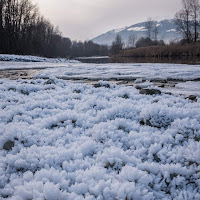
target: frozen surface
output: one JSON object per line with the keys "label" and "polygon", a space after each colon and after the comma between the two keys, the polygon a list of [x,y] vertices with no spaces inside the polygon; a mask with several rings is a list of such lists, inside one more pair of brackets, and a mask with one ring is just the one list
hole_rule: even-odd
{"label": "frozen surface", "polygon": [[65,79],[82,79],[86,78],[92,80],[98,79],[98,80],[121,79],[133,79],[142,78],[148,80],[154,79],[155,80],[171,79],[188,80],[200,79],[200,65],[189,65],[167,64],[115,64],[117,63],[111,64],[90,64],[81,63],[77,64],[70,64],[65,67],[59,68],[60,67],[44,70],[39,73],[37,77],[49,77],[52,75]]}
{"label": "frozen surface", "polygon": [[4,54],[0,54],[0,61],[4,61],[21,62],[42,62],[59,63],[66,63],[73,62],[77,62],[79,61],[65,59],[53,58],[48,58],[35,56],[25,55],[16,55]]}
{"label": "frozen surface", "polygon": [[186,96],[193,95],[199,96],[200,98],[200,81],[187,81],[185,82],[176,84],[174,88],[169,88],[164,90],[167,91],[172,92],[174,94],[182,94]]}
{"label": "frozen surface", "polygon": [[[48,200],[80,200],[85,199],[90,200],[97,199],[102,200],[107,199],[162,200],[174,199],[178,200],[187,199],[200,199],[200,101],[194,102],[179,96],[163,94],[159,96],[152,96],[140,95],[138,90],[130,87],[112,85],[107,82],[100,82],[101,87],[97,88],[88,85],[72,83],[54,78],[50,80],[39,79],[26,81],[20,80],[14,81],[0,80],[0,199],[25,200],[29,199]],[[4,144],[9,140],[14,142],[14,147],[10,150],[4,150]],[[191,71],[196,67],[190,67]]]}
{"label": "frozen surface", "polygon": [[45,68],[65,67],[69,65],[65,63],[59,63],[43,62],[22,62],[16,61],[18,62],[14,61],[10,62],[11,61],[0,61],[0,69],[1,71],[8,70],[23,70],[28,69],[26,70],[31,69],[47,69]]}
{"label": "frozen surface", "polygon": [[39,78],[47,78],[53,75],[59,78],[68,79],[80,79],[101,80],[120,79],[126,80],[138,79],[142,78],[144,80],[164,80],[168,79],[183,80],[191,80],[200,79],[200,65],[168,64],[156,64],[152,63],[132,64],[114,63],[104,64],[93,64],[79,63],[79,61],[71,60],[65,60],[65,62],[56,62],[50,61],[53,59],[49,59],[42,62],[6,62],[0,61],[0,70],[25,69],[47,69],[42,71],[36,76]]}

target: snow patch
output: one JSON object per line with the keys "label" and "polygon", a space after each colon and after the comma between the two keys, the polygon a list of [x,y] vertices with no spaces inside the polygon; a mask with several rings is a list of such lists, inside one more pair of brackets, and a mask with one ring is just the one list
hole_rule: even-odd
{"label": "snow patch", "polygon": [[129,31],[146,31],[146,29],[143,25],[142,27],[133,27],[126,29]]}
{"label": "snow patch", "polygon": [[165,32],[176,32],[176,29],[170,29]]}

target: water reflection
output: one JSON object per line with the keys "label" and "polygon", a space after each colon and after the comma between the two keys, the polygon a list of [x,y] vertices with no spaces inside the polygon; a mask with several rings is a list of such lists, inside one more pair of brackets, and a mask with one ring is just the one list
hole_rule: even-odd
{"label": "water reflection", "polygon": [[178,58],[157,58],[139,57],[117,57],[119,58],[101,57],[99,58],[97,57],[93,58],[78,58],[78,60],[84,63],[94,63],[98,64],[103,63],[170,63],[181,64],[185,64],[200,65],[200,57],[194,57],[190,58],[186,57]]}

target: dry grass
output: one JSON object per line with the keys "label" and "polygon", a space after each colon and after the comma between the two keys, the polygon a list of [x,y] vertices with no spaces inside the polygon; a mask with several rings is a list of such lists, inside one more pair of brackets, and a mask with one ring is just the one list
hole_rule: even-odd
{"label": "dry grass", "polygon": [[163,57],[181,57],[185,56],[187,57],[200,56],[200,43],[192,43],[194,44],[190,44],[180,45],[176,44],[164,46],[154,46],[144,47],[127,50],[122,50],[119,54],[113,55],[112,55],[113,57],[117,56],[124,57]]}

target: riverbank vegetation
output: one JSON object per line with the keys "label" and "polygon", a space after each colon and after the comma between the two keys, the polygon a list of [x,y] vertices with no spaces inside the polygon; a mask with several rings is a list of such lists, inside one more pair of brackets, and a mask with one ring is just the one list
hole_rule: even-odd
{"label": "riverbank vegetation", "polygon": [[138,41],[134,40],[134,35],[128,44],[123,44],[123,43],[119,36],[117,36],[111,47],[111,56],[114,57],[174,57],[187,57],[200,56],[200,43],[199,39],[200,23],[200,7],[199,0],[182,0],[182,9],[175,14],[176,31],[182,34],[182,39],[178,41],[172,41],[168,44],[165,44],[163,40],[157,40],[159,32],[159,29],[151,18],[148,19],[145,25],[146,37],[142,37],[137,40]]}
{"label": "riverbank vegetation", "polygon": [[150,46],[137,48],[131,49],[125,49],[120,51],[116,54],[113,54],[112,57],[158,57],[156,58],[165,57],[173,57],[171,58],[180,57],[178,58],[187,57],[200,56],[200,42],[196,42],[198,43],[182,44],[174,44],[166,45],[160,46],[162,45],[154,46]]}

